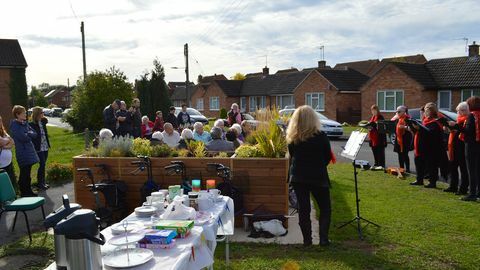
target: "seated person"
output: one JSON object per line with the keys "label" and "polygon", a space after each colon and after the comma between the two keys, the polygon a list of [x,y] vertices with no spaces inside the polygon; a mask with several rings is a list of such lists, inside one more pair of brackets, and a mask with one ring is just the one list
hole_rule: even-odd
{"label": "seated person", "polygon": [[152,135],[150,142],[151,145],[159,145],[163,144],[163,137],[162,132],[159,131],[155,131]]}
{"label": "seated person", "polygon": [[153,124],[153,122],[149,120],[148,116],[144,116],[142,117],[141,132],[141,137],[143,138],[150,139],[153,133],[154,122]]}
{"label": "seated person", "polygon": [[206,131],[204,131],[204,127],[202,123],[200,122],[196,122],[194,125],[194,133],[193,133],[195,141],[201,141],[205,143],[206,144],[210,141],[212,140],[210,133]]}
{"label": "seated person", "polygon": [[237,135],[237,139],[241,142],[243,143],[244,141],[244,137],[242,133],[242,128],[240,124],[233,124],[232,127],[236,133]]}
{"label": "seated person", "polygon": [[181,138],[179,142],[178,147],[180,149],[187,149],[187,143],[194,140],[194,136],[192,131],[189,129],[187,128],[182,131]]}
{"label": "seated person", "polygon": [[178,146],[178,144],[180,140],[180,136],[178,132],[174,130],[173,125],[170,123],[168,122],[164,124],[164,131],[162,132],[163,138],[163,142],[168,145],[168,146],[173,148]]}
{"label": "seated person", "polygon": [[232,142],[234,145],[235,150],[237,148],[241,145],[240,142],[237,137],[236,131],[232,128],[230,128],[226,133],[226,140]]}
{"label": "seated person", "polygon": [[221,129],[217,127],[213,127],[211,131],[211,133],[212,141],[208,142],[206,146],[207,151],[211,151],[224,152],[234,151],[234,145],[232,142],[226,141],[222,139],[222,129]]}
{"label": "seated person", "polygon": [[[214,127],[216,127],[220,128],[222,132],[222,137],[221,137],[224,141],[225,139],[225,131],[224,129],[225,125],[223,120],[221,119],[217,119],[214,123]],[[212,130],[209,132],[212,133],[213,127]]]}

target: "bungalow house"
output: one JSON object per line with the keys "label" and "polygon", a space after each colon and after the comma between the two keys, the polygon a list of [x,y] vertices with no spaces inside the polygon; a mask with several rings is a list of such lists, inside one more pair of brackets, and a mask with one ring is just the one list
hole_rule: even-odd
{"label": "bungalow house", "polygon": [[64,109],[69,108],[71,105],[71,94],[70,90],[66,87],[59,87],[61,88],[54,89],[48,92],[45,96],[48,102],[48,104],[54,104]]}
{"label": "bungalow house", "polygon": [[457,104],[462,101],[473,95],[480,95],[480,65],[479,46],[474,42],[469,48],[469,55],[462,57],[455,57],[439,59],[433,59],[419,64],[391,62],[387,63],[378,69],[361,89],[362,108],[362,119],[367,119],[371,116],[369,108],[373,104],[377,104],[382,112],[387,118],[393,116],[398,105],[406,105],[411,108],[418,108],[428,102],[436,102],[440,109],[449,110],[454,110]]}
{"label": "bungalow house", "polygon": [[[13,117],[11,112],[13,104],[12,105],[11,99],[10,86],[12,82],[12,78],[15,73],[24,77],[27,64],[18,40],[12,39],[0,39],[0,115],[2,116],[4,124],[8,127],[9,120]],[[27,89],[25,84],[25,86],[25,96]]]}

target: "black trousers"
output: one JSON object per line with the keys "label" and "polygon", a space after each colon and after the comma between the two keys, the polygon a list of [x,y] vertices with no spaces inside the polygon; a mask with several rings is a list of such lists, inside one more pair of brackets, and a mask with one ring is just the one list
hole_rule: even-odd
{"label": "black trousers", "polygon": [[37,181],[39,185],[44,185],[46,184],[45,179],[46,164],[48,157],[48,151],[39,151],[41,152],[37,152],[37,154],[39,158],[39,166],[37,172]]}
{"label": "black trousers", "polygon": [[470,194],[472,196],[478,196],[478,189],[480,173],[480,143],[475,142],[473,143],[466,143],[465,145],[467,169],[469,174]]}
{"label": "black trousers", "polygon": [[400,168],[405,168],[406,172],[410,172],[410,160],[408,154],[410,152],[406,151],[403,151],[405,152],[399,152],[397,153],[398,155],[399,164]]}
{"label": "black trousers", "polygon": [[446,181],[448,180],[448,176],[450,173],[450,168],[449,164],[448,155],[446,151],[442,151],[440,157],[440,174],[445,180]]}
{"label": "black trousers", "polygon": [[328,240],[329,229],[331,220],[331,205],[329,187],[318,187],[308,184],[292,183],[292,185],[297,197],[299,208],[299,223],[305,244],[312,244],[312,232],[310,216],[311,211],[310,194],[312,194],[318,205],[320,210],[319,226],[320,242]]}
{"label": "black trousers", "polygon": [[372,150],[375,162],[374,161],[374,166],[381,166],[385,168],[385,147],[383,146],[372,146],[371,148]]}
{"label": "black trousers", "polygon": [[439,164],[438,156],[437,158],[426,155],[421,155],[419,156],[415,156],[415,160],[414,158],[415,163],[417,176],[416,180],[421,183],[423,183],[425,176],[428,175],[430,183],[437,183],[439,176],[438,177]]}
{"label": "black trousers", "polygon": [[23,196],[30,194],[34,193],[33,192],[31,188],[31,169],[33,165],[34,164],[29,164],[31,165],[27,165],[20,167],[20,171],[18,183],[21,194]]}
{"label": "black trousers", "polygon": [[417,176],[416,181],[422,183],[423,183],[425,176],[427,172],[426,170],[426,166],[424,158],[421,156],[415,156],[414,160],[416,169]]}
{"label": "black trousers", "polygon": [[[451,160],[449,164],[450,170],[450,188],[457,190],[460,192],[464,193],[468,191],[469,184],[469,180],[467,166],[465,156],[465,147],[463,143],[458,145],[454,150],[454,155],[453,160]],[[459,170],[460,168],[461,178],[459,176]]]}
{"label": "black trousers", "polygon": [[15,176],[14,172],[14,168],[13,163],[12,161],[8,166],[1,168],[0,169],[2,169],[6,171],[10,179],[11,183],[15,190],[16,188],[17,190],[17,185]]}

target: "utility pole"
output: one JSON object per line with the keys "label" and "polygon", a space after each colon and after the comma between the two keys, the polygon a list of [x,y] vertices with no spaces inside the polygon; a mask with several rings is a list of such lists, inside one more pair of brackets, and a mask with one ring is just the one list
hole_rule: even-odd
{"label": "utility pole", "polygon": [[185,71],[186,75],[185,88],[186,92],[187,106],[191,108],[191,104],[189,92],[189,68],[188,49],[188,44],[187,42],[184,46],[185,65]]}
{"label": "utility pole", "polygon": [[81,28],[80,29],[82,37],[82,45],[83,63],[83,79],[85,83],[86,81],[87,74],[86,69],[86,64],[85,47],[85,42],[84,27],[84,23],[82,20],[81,24]]}

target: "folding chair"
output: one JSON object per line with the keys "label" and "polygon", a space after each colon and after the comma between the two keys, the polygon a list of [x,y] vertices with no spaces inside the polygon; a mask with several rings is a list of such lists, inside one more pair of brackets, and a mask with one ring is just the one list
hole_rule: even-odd
{"label": "folding chair", "polygon": [[23,197],[16,200],[16,194],[12,185],[10,179],[8,175],[5,171],[0,171],[0,220],[4,212],[11,212],[16,211],[14,221],[12,228],[12,233],[14,230],[17,218],[18,212],[23,212],[25,219],[30,241],[32,241],[31,233],[28,218],[26,212],[41,207],[43,217],[45,220],[45,215],[43,206],[46,200],[42,197]]}

